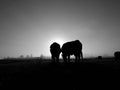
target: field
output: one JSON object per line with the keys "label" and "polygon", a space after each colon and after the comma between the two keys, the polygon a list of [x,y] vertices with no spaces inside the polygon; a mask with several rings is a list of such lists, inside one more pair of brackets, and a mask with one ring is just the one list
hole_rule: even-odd
{"label": "field", "polygon": [[119,81],[119,78],[120,66],[119,62],[115,62],[114,58],[107,58],[99,59],[95,58],[85,59],[79,63],[74,63],[74,60],[67,64],[63,63],[63,60],[60,60],[60,63],[51,63],[51,60],[49,59],[44,59],[34,58],[32,59],[8,59],[0,60],[0,88],[18,89],[39,89],[44,90],[48,89],[61,90],[75,90],[83,88],[91,88],[95,87],[100,88],[104,85],[110,87],[118,81]]}

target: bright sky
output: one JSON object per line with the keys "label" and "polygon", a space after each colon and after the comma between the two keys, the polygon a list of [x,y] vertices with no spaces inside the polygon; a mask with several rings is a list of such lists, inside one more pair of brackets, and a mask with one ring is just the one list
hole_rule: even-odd
{"label": "bright sky", "polygon": [[8,56],[13,57],[17,57],[21,55],[28,55],[32,54],[34,56],[39,56],[42,54],[46,56],[50,56],[50,54],[49,47],[52,42],[56,41],[60,43],[61,44],[68,41],[79,39],[83,44],[83,50],[84,56],[108,55],[113,55],[114,51],[119,50],[120,50],[120,1],[118,0],[0,0],[0,57],[6,57]]}

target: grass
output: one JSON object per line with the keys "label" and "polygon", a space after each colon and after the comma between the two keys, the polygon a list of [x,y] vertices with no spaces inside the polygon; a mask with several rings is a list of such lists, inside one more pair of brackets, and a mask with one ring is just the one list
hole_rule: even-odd
{"label": "grass", "polygon": [[[107,81],[108,84],[109,82],[109,80],[118,80],[119,76],[120,68],[120,64],[116,62],[115,62],[114,58],[104,58],[100,60],[95,58],[84,59],[84,60],[79,63],[74,63],[74,60],[71,60],[71,63],[67,64],[63,63],[63,61],[61,58],[60,63],[51,63],[51,60],[49,59],[43,59],[35,58],[33,59],[10,59],[0,60],[0,87],[3,88],[10,88],[19,89],[19,88],[23,89],[40,88],[38,89],[44,88],[41,90],[50,89],[60,90],[63,89],[68,89],[72,90],[79,89],[83,87],[85,88],[84,85],[88,85],[92,84],[91,81],[94,81],[94,84],[96,84],[100,81]],[[104,83],[106,82],[101,82]]]}

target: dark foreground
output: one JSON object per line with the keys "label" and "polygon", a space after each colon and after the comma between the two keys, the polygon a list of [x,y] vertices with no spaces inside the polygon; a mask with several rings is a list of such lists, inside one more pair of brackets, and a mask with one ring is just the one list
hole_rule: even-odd
{"label": "dark foreground", "polygon": [[33,89],[50,90],[48,89],[55,90],[80,90],[81,88],[84,89],[105,89],[104,86],[107,88],[114,88],[114,89],[119,87],[120,77],[119,79],[120,75],[119,73],[120,71],[120,64],[115,62],[113,61],[115,60],[109,60],[105,61],[105,60],[96,62],[91,60],[91,62],[88,60],[78,63],[76,63],[72,62],[68,64],[62,63],[64,62],[58,63],[42,62],[41,60],[37,59],[35,60],[1,60],[0,63],[0,88],[5,89]]}

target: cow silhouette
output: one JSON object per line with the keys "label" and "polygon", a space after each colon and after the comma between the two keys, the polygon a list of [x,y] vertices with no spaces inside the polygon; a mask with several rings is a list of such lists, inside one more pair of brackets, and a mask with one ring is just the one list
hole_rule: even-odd
{"label": "cow silhouette", "polygon": [[78,40],[74,40],[76,41],[72,41],[64,43],[61,49],[62,51],[62,55],[64,62],[70,62],[70,56],[73,55],[75,56],[75,62],[79,62],[81,58],[82,60],[83,58],[82,47],[82,43]]}
{"label": "cow silhouette", "polygon": [[101,60],[102,60],[102,56],[98,56],[98,59]]}
{"label": "cow silhouette", "polygon": [[115,53],[114,51],[114,56],[116,61],[118,62],[120,59],[120,51],[116,51]]}
{"label": "cow silhouette", "polygon": [[56,42],[55,42],[51,44],[50,47],[51,57],[53,62],[59,62],[59,58],[61,51],[60,44],[59,44]]}

